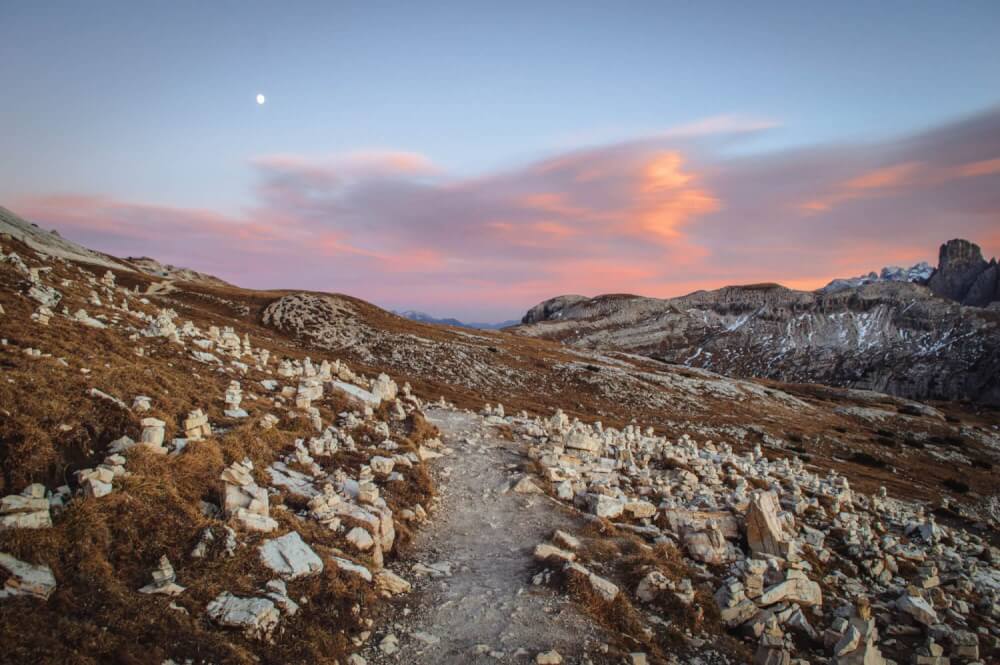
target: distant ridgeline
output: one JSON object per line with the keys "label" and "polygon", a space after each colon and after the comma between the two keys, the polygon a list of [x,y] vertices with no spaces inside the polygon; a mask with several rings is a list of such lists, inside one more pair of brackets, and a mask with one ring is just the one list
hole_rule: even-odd
{"label": "distant ridgeline", "polygon": [[996,258],[986,262],[978,245],[957,238],[941,246],[937,269],[921,263],[908,269],[890,268],[858,278],[836,280],[816,292],[797,291],[775,284],[727,287],[669,299],[655,299],[631,295],[561,296],[543,302],[530,309],[514,331],[526,335],[557,339],[578,347],[624,351],[736,376],[769,378],[793,382],[815,382],[881,391],[917,399],[962,399],[1000,405],[1000,288]]}

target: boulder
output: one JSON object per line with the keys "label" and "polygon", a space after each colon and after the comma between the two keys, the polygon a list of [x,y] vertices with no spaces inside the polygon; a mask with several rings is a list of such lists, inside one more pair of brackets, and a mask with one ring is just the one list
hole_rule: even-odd
{"label": "boulder", "polygon": [[588,494],[586,497],[587,504],[590,512],[599,517],[613,519],[621,516],[624,510],[624,503],[619,499],[602,494]]}
{"label": "boulder", "polygon": [[752,497],[746,517],[746,526],[747,538],[751,551],[755,554],[764,554],[786,558],[793,552],[792,543],[784,531],[778,515],[779,511],[779,506],[777,498],[773,492],[757,491]]}
{"label": "boulder", "polygon": [[245,635],[251,639],[265,640],[270,639],[280,620],[280,614],[274,603],[268,599],[255,597],[243,598],[235,596],[225,590],[207,605],[207,612],[210,618],[220,625],[242,629]]}
{"label": "boulder", "polygon": [[324,567],[322,559],[302,539],[298,532],[292,531],[278,538],[265,541],[259,548],[262,563],[286,580],[292,580],[316,574],[322,571]]}
{"label": "boulder", "polygon": [[938,620],[937,615],[933,607],[923,597],[905,593],[896,600],[896,607],[902,612],[910,616],[919,623],[928,626],[936,624]]}
{"label": "boulder", "polygon": [[567,449],[583,451],[597,456],[601,450],[601,442],[591,435],[578,431],[574,431],[567,434],[564,445]]}
{"label": "boulder", "polygon": [[822,605],[822,591],[818,584],[808,579],[801,571],[791,569],[785,581],[768,588],[764,592],[756,601],[760,606],[766,606],[781,602],[792,602],[805,606]]}

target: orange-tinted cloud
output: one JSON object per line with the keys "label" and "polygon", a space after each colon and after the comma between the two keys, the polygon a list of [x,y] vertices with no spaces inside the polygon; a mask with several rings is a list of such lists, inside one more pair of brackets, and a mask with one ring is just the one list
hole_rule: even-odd
{"label": "orange-tinted cloud", "polygon": [[828,211],[836,205],[847,201],[869,197],[885,195],[898,188],[913,184],[915,174],[923,168],[922,164],[915,162],[908,162],[871,170],[837,185],[834,192],[822,198],[807,201],[800,206],[805,212],[814,213]]}
{"label": "orange-tinted cloud", "polygon": [[472,178],[449,177],[420,155],[391,151],[358,152],[320,158],[298,155],[267,155],[251,161],[256,177],[250,204],[239,213],[151,205],[96,196],[48,196],[11,202],[11,207],[32,220],[89,245],[119,255],[152,254],[161,260],[212,273],[241,285],[265,288],[304,288],[345,292],[388,306],[484,320],[511,318],[542,299],[565,293],[630,292],[662,297],[729,284],[774,281],[807,288],[890,264],[934,260],[939,243],[959,235],[980,242],[988,255],[1000,250],[1000,108],[921,134],[875,144],[736,156],[721,153],[698,129],[561,154],[523,166]]}
{"label": "orange-tinted cloud", "polygon": [[683,170],[683,156],[676,150],[655,155],[644,167],[636,196],[641,203],[636,213],[636,219],[642,229],[661,241],[669,241],[679,238],[682,225],[700,216],[717,211],[720,207],[719,201],[706,190],[698,186],[696,174]]}

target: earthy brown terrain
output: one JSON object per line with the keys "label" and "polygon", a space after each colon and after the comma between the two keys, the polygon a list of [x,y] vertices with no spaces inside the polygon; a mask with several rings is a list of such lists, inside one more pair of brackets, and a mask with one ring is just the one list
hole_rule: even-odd
{"label": "earthy brown terrain", "polygon": [[[401,620],[406,595],[380,607],[378,601],[401,591],[380,585],[379,571],[392,569],[405,578],[433,541],[408,550],[414,533],[449,517],[435,511],[437,490],[448,495],[452,473],[483,473],[453,458],[477,453],[448,442],[426,419],[430,403],[450,404],[444,414],[502,404],[469,422],[487,440],[505,436],[512,444],[510,480],[527,473],[541,492],[533,501],[554,502],[559,495],[557,473],[547,450],[587,424],[614,431],[651,428],[635,452],[683,440],[729,444],[733,455],[797,461],[808,475],[840,474],[858,496],[885,493],[937,516],[937,523],[986,542],[985,566],[1000,517],[995,465],[1000,464],[1000,413],[975,402],[920,402],[873,392],[762,380],[741,380],[631,354],[578,349],[545,339],[416,323],[344,294],[246,290],[175,269],[161,275],[144,272],[151,264],[46,254],[43,245],[0,237],[0,367],[0,495],[18,496],[35,482],[51,507],[51,527],[0,529],[0,553],[50,569],[56,585],[44,599],[29,594],[0,599],[1,662],[344,662],[360,649],[369,662],[475,662],[472,657],[522,663],[535,658],[541,642],[472,653],[475,646],[451,640],[447,656],[401,654],[379,645]],[[611,520],[585,504],[599,484],[651,497],[644,477],[680,472],[681,462],[658,462],[656,453],[647,461],[622,463],[620,475],[578,491],[562,508],[587,518],[559,518],[583,540],[577,561],[615,581],[632,600],[597,598],[574,570],[551,565],[551,559],[508,568],[525,577],[497,592],[512,602],[540,574],[536,585],[575,599],[600,639],[574,657],[617,662],[641,651],[653,662],[667,662],[672,654],[703,654],[706,662],[740,662],[756,649],[761,635],[726,629],[712,595],[727,575],[725,565],[697,563],[685,558],[683,531],[672,536],[664,514]],[[262,637],[213,619],[208,606],[221,594],[265,598],[265,585],[277,575],[263,565],[259,550],[265,540],[296,531],[324,563],[322,572],[286,580],[295,614],[276,601],[281,621]],[[373,511],[394,527],[395,541],[383,549],[361,551],[346,539],[351,527],[374,528],[347,515],[337,529],[322,521],[311,493],[331,483],[342,504]],[[269,495],[271,532],[251,531],[228,510],[223,471],[249,458],[254,482]],[[147,417],[162,420],[166,449],[161,455],[140,444],[126,450],[109,494],[98,496],[75,473],[108,464],[109,447],[122,436],[142,440]],[[692,601],[679,604],[670,591],[646,608],[632,591],[657,566],[673,581],[693,580]],[[184,591],[175,596],[139,593],[165,555]],[[994,606],[966,627],[980,632],[983,657],[997,657]],[[304,495],[274,481],[266,469],[279,462],[309,477]],[[372,410],[341,384],[376,392],[383,372],[394,383],[392,395]],[[826,658],[822,635],[832,616],[816,614],[817,639],[794,637],[801,654]],[[424,615],[435,590],[416,584],[417,631],[447,630]],[[207,414],[212,433],[184,444],[185,422],[196,408]],[[311,388],[309,368],[326,361],[334,368],[319,397],[298,401]],[[855,568],[837,562],[860,558],[845,543],[828,563],[812,559],[815,572]],[[238,380],[247,417],[229,417],[224,397]],[[923,644],[908,632],[884,649],[894,655]],[[459,520],[475,518],[467,502],[445,503],[441,509]],[[38,285],[62,296],[39,319]],[[333,453],[302,455],[324,436],[341,442]],[[369,583],[334,560],[357,562],[377,577]],[[371,504],[354,495],[369,482],[385,504]],[[614,437],[604,444],[609,459],[629,447]],[[208,529],[214,535],[206,555],[191,556]],[[536,524],[523,548],[529,561],[540,532]],[[743,470],[753,489],[767,489],[770,482]],[[834,518],[808,513],[811,522],[829,529]],[[14,589],[16,576],[0,566],[0,581]],[[377,469],[384,459],[394,459],[397,477]],[[544,425],[559,409],[566,415],[565,425]],[[236,353],[225,345],[227,327],[237,339]],[[149,397],[149,411],[134,406],[135,396]],[[233,528],[236,546],[226,553],[227,528]],[[746,549],[745,533],[733,541]]]}

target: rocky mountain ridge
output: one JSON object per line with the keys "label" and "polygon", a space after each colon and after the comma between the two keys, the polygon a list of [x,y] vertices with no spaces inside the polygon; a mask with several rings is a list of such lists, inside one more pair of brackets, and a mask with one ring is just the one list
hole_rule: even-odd
{"label": "rocky mountain ridge", "polygon": [[996,258],[986,261],[983,257],[979,246],[966,240],[954,239],[942,245],[939,252],[939,261],[937,270],[928,278],[927,285],[934,294],[969,306],[986,307],[1000,300],[1000,271]]}
{"label": "rocky mountain ridge", "polygon": [[[829,292],[800,292],[774,284],[729,287],[665,300],[628,295],[562,296],[541,303],[528,311],[515,333],[553,339],[581,348],[624,351],[736,376],[820,383],[881,391],[917,399],[965,399],[1000,405],[1000,313],[995,306],[985,308],[960,305],[956,300],[984,300],[996,264],[983,261],[978,246],[957,239],[941,246],[941,263],[926,285],[894,280],[879,281]],[[942,292],[955,298],[939,297]]]}
{"label": "rocky mountain ridge", "polygon": [[849,278],[840,278],[832,280],[818,291],[822,293],[833,293],[850,288],[856,288],[871,283],[882,281],[898,281],[925,284],[934,272],[934,268],[926,262],[920,262],[908,268],[892,266],[883,267],[879,273],[873,271],[865,275]]}

